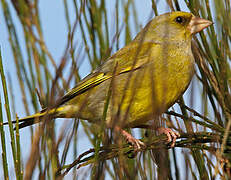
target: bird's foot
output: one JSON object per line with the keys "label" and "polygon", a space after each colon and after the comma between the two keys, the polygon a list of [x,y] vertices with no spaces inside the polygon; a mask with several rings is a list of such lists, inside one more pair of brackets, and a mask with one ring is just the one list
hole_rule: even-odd
{"label": "bird's foot", "polygon": [[140,140],[135,138],[130,134],[124,130],[121,131],[121,132],[124,137],[126,138],[127,142],[132,144],[134,146],[135,150],[140,150],[142,146],[145,147],[145,144],[141,141]]}
{"label": "bird's foot", "polygon": [[167,128],[161,127],[157,129],[158,133],[161,134],[166,134],[168,139],[167,138],[167,143],[170,143],[171,141],[171,147],[174,147],[176,142],[176,140],[179,136],[180,138],[180,134],[176,132],[175,132],[169,128]]}
{"label": "bird's foot", "polygon": [[121,132],[121,133],[127,141],[129,143],[133,145],[134,146],[134,150],[136,151],[141,149],[141,147],[146,147],[146,146],[143,142],[138,139],[135,138],[130,134],[124,130],[118,127],[115,128],[115,129],[120,132]]}

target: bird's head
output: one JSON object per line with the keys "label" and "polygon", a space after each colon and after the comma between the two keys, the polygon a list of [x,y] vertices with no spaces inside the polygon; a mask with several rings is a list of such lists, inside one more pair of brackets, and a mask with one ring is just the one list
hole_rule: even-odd
{"label": "bird's head", "polygon": [[139,40],[159,42],[166,41],[174,41],[191,40],[192,35],[206,28],[212,24],[212,22],[208,20],[200,18],[195,16],[192,13],[177,11],[175,12],[167,13],[156,17],[149,22],[141,32],[137,35],[136,39]]}

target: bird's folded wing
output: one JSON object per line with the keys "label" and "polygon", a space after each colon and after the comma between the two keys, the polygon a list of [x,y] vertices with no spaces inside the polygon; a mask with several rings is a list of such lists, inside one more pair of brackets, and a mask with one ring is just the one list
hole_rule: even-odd
{"label": "bird's folded wing", "polygon": [[[138,69],[141,68],[147,64],[148,64],[149,60],[149,56],[147,51],[149,51],[151,47],[152,48],[157,49],[156,44],[148,42],[149,43],[143,43],[142,45],[138,44],[133,44],[130,46],[121,49],[103,64],[100,69],[98,69],[91,74],[89,75],[85,78],[75,87],[65,94],[60,100],[57,105],[58,106],[62,105],[68,101],[76,96],[85,92],[89,89],[96,86],[105,81],[113,77],[123,73],[127,73]],[[142,48],[139,47],[142,46]]]}

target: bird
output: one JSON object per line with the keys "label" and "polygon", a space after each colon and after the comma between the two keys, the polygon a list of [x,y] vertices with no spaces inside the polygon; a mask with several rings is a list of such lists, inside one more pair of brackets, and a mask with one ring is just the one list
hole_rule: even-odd
{"label": "bird", "polygon": [[[145,145],[144,143],[127,132],[124,128],[135,128],[146,124],[151,120],[160,116],[178,100],[184,93],[189,85],[194,73],[194,58],[191,49],[191,43],[193,35],[201,31],[211,25],[211,21],[197,17],[189,12],[176,11],[163,14],[155,17],[147,23],[147,24],[136,36],[131,42],[116,52],[94,71],[80,81],[75,87],[71,89],[62,97],[60,97],[52,108],[44,108],[39,112],[29,116],[19,119],[19,129],[40,122],[44,116],[48,115],[54,118],[78,118],[86,120],[91,123],[100,124],[103,120],[107,128],[111,128],[123,135],[128,142],[138,149]],[[159,132],[167,135],[169,141],[175,142],[179,134],[168,128],[162,127],[158,127]]]}

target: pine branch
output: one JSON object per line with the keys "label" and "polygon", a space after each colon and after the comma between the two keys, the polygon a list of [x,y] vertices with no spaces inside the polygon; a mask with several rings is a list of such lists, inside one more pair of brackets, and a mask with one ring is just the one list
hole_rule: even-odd
{"label": "pine branch", "polygon": [[[166,144],[167,140],[167,135],[159,135],[161,136],[157,136],[151,137],[140,139],[145,143],[146,147],[142,147],[142,148],[135,152],[134,151],[133,146],[129,145],[130,144],[125,143],[120,146],[116,144],[101,146],[98,153],[97,157],[97,161],[103,161],[108,160],[113,158],[117,158],[122,155],[126,158],[133,158],[139,152],[144,152],[153,149],[158,149],[163,148],[170,149],[170,143]],[[219,144],[221,144],[223,136],[219,133],[199,132],[192,134],[186,133],[182,133],[181,135],[177,140],[175,147],[188,148],[194,148],[200,150],[205,150],[211,153],[215,153],[219,148]],[[77,169],[87,165],[96,163],[95,154],[95,149],[93,148],[83,153],[72,163],[68,165],[63,166],[55,175],[64,177],[73,167],[77,166]],[[226,153],[231,151],[231,137],[229,137],[227,141]],[[61,171],[65,171],[62,174]]]}

